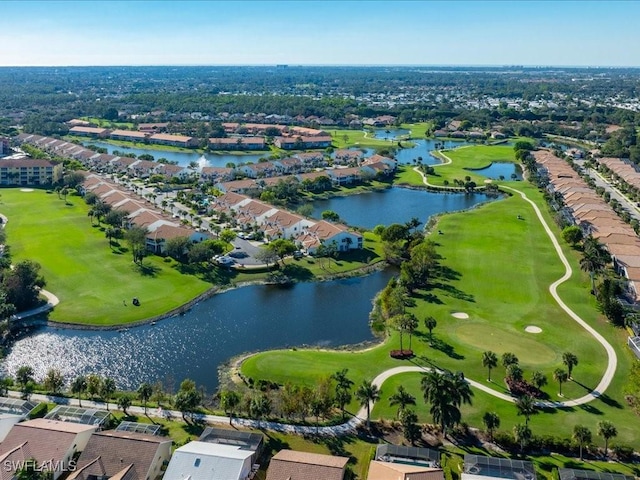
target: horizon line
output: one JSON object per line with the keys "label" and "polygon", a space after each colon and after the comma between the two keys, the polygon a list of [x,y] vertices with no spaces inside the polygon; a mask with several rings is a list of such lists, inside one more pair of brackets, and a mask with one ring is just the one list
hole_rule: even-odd
{"label": "horizon line", "polygon": [[91,68],[106,67],[115,68],[164,67],[349,67],[353,68],[364,67],[391,67],[422,68],[426,67],[463,68],[563,68],[590,69],[639,69],[640,65],[606,65],[562,64],[390,64],[348,64],[298,63],[267,63],[223,64],[215,64],[196,63],[192,64],[98,64],[86,65],[78,64],[40,65],[36,64],[32,65],[0,65],[0,68]]}

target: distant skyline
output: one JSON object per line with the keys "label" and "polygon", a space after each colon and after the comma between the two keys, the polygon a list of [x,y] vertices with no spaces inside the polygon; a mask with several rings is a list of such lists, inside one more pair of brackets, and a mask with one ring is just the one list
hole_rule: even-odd
{"label": "distant skyline", "polygon": [[0,31],[0,66],[169,65],[530,65],[559,66],[640,66],[640,30],[636,25],[640,12],[640,1],[481,1],[360,0],[218,1],[110,1],[92,0],[60,1],[23,1],[3,0],[0,4],[3,25]]}

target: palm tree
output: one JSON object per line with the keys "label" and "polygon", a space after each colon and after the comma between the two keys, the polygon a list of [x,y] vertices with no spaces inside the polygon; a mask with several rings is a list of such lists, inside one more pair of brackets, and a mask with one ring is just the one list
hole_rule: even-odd
{"label": "palm tree", "polygon": [[606,457],[608,454],[608,443],[610,438],[617,436],[617,430],[615,426],[610,422],[605,420],[605,421],[598,422],[598,430],[597,435],[604,438],[605,443],[604,448]]}
{"label": "palm tree", "polygon": [[241,399],[240,395],[236,391],[230,390],[222,393],[221,398],[221,406],[225,412],[229,414],[229,424],[231,425],[235,409],[239,406]]}
{"label": "palm tree", "polygon": [[506,373],[507,378],[511,379],[513,381],[517,382],[522,380],[523,378],[523,372],[521,368],[518,364],[511,364],[507,366]]}
{"label": "palm tree", "polygon": [[516,424],[513,429],[514,437],[516,442],[520,445],[520,449],[521,453],[525,450],[524,449],[531,439],[532,433],[528,426],[523,424]]}
{"label": "palm tree", "polygon": [[482,419],[484,425],[487,430],[491,442],[493,442],[493,435],[494,431],[500,427],[500,419],[497,413],[493,412],[485,412]]}
{"label": "palm tree", "polygon": [[409,313],[405,315],[405,328],[409,334],[409,349],[412,350],[412,335],[414,331],[418,328],[419,324],[418,319],[413,314]]}
{"label": "palm tree", "polygon": [[411,405],[416,405],[416,401],[415,397],[406,391],[403,385],[399,385],[397,389],[396,393],[389,397],[390,406],[398,405],[398,409],[397,416],[399,417],[401,412],[405,410],[406,406]]}
{"label": "palm tree", "polygon": [[147,403],[153,393],[153,387],[149,383],[145,382],[138,387],[137,393],[139,398],[143,403],[144,411],[145,416],[147,413]]}
{"label": "palm tree", "polygon": [[532,374],[532,383],[539,389],[546,385],[547,383],[547,378],[542,372],[538,371],[534,371]]}
{"label": "palm tree", "polygon": [[440,424],[442,431],[445,436],[447,427],[457,424],[461,420],[461,415],[459,407],[464,403],[471,404],[471,399],[473,394],[468,383],[461,372],[454,373],[450,372],[441,373],[435,370],[431,370],[421,379],[421,387],[425,402],[431,405],[430,412],[435,422]]}
{"label": "palm tree", "polygon": [[583,461],[583,445],[590,443],[592,439],[592,435],[590,430],[586,427],[581,425],[575,425],[573,431],[572,437],[575,442],[579,445],[580,456],[580,460]]}
{"label": "palm tree", "polygon": [[351,387],[353,386],[354,382],[347,377],[348,369],[345,368],[333,374],[330,378],[336,381],[335,392],[335,400],[341,411],[344,419],[345,414],[345,407],[351,400]]}
{"label": "palm tree", "polygon": [[130,395],[126,394],[125,394],[118,398],[117,403],[118,407],[122,410],[125,416],[128,416],[127,409],[131,406],[132,402]]}
{"label": "palm tree", "polygon": [[498,361],[497,356],[494,352],[490,351],[485,351],[483,354],[482,361],[483,367],[488,368],[488,381],[491,382],[491,370],[497,366]]}
{"label": "palm tree", "polygon": [[592,254],[585,253],[583,257],[579,260],[581,270],[589,273],[591,282],[591,293],[595,295],[595,278],[596,274],[602,271],[605,265],[601,258]]}
{"label": "palm tree", "polygon": [[367,416],[366,422],[367,424],[367,429],[370,429],[370,414],[371,404],[380,399],[381,392],[378,387],[371,382],[365,379],[356,392],[355,395],[361,406],[366,406]]}
{"label": "palm tree", "polygon": [[519,363],[519,361],[516,355],[510,352],[506,352],[502,355],[501,360],[503,365],[505,369],[510,365]]}
{"label": "palm tree", "polygon": [[79,402],[79,406],[82,407],[81,400],[82,393],[86,390],[87,384],[86,377],[80,375],[73,380],[70,386],[71,393],[76,394]]}
{"label": "palm tree", "polygon": [[437,321],[436,320],[433,316],[430,316],[424,319],[424,323],[425,327],[429,330],[429,336],[430,346],[433,346],[433,338],[432,333],[433,329],[435,329],[437,325]]}
{"label": "palm tree", "polygon": [[516,399],[515,404],[517,411],[517,415],[525,417],[525,425],[528,426],[528,422],[530,418],[530,416],[539,413],[537,405],[535,400],[532,396],[528,395],[524,395]]}
{"label": "palm tree", "polygon": [[114,380],[110,377],[105,377],[102,383],[102,388],[101,395],[105,399],[108,411],[109,409],[109,401],[112,396],[116,390],[116,385]]}
{"label": "palm tree", "polygon": [[570,352],[564,352],[562,355],[562,359],[563,363],[567,368],[568,379],[572,379],[572,371],[574,367],[578,365],[578,359],[576,355]]}
{"label": "palm tree", "polygon": [[553,375],[555,382],[556,380],[559,384],[559,396],[562,396],[562,384],[566,382],[568,379],[568,375],[566,371],[560,368],[559,368],[554,371]]}

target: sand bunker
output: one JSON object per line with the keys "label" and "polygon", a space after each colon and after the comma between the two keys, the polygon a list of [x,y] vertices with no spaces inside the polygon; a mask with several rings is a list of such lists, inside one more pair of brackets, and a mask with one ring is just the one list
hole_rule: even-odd
{"label": "sand bunker", "polygon": [[27,188],[23,188],[19,190],[22,192],[32,192],[35,190],[33,189]]}
{"label": "sand bunker", "polygon": [[452,314],[453,317],[459,319],[468,319],[469,317],[470,316],[466,313],[462,312],[456,312]]}
{"label": "sand bunker", "polygon": [[535,333],[535,334],[543,332],[541,331],[543,330],[539,327],[535,326],[527,326],[524,330],[528,333]]}
{"label": "sand bunker", "polygon": [[493,180],[491,179],[485,179],[484,182],[485,184],[489,184],[493,182]]}

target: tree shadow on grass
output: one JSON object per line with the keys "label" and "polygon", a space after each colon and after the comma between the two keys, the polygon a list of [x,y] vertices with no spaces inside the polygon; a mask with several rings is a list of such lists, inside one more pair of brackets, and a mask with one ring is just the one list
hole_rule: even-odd
{"label": "tree shadow on grass", "polygon": [[314,276],[312,272],[307,268],[300,265],[292,264],[288,264],[281,270],[284,274],[292,279],[299,281],[310,281]]}
{"label": "tree shadow on grass", "polygon": [[588,413],[596,415],[603,415],[603,412],[599,409],[590,404],[583,404],[579,406],[579,408]]}
{"label": "tree shadow on grass", "polygon": [[431,285],[433,289],[439,289],[454,298],[471,303],[475,303],[475,299],[473,295],[465,293],[456,287],[452,285],[440,282],[436,282]]}
{"label": "tree shadow on grass", "polygon": [[134,264],[134,267],[141,275],[149,277],[156,277],[161,270],[159,267],[152,264],[146,263],[143,261],[139,263]]}
{"label": "tree shadow on grass", "polygon": [[282,439],[271,436],[270,432],[266,429],[260,428],[260,430],[264,436],[266,440],[264,445],[263,454],[263,458],[269,458],[279,451],[290,448],[289,443],[282,440]]}
{"label": "tree shadow on grass", "polygon": [[431,292],[428,292],[422,291],[418,293],[414,293],[414,297],[416,297],[428,303],[443,305],[444,303],[438,296]]}
{"label": "tree shadow on grass", "polygon": [[[452,345],[448,344],[439,338],[434,335],[432,343],[431,348],[438,350],[442,352],[451,358],[461,360],[465,358],[465,356],[455,352],[455,348]],[[427,338],[427,344],[428,342],[428,336]]]}

